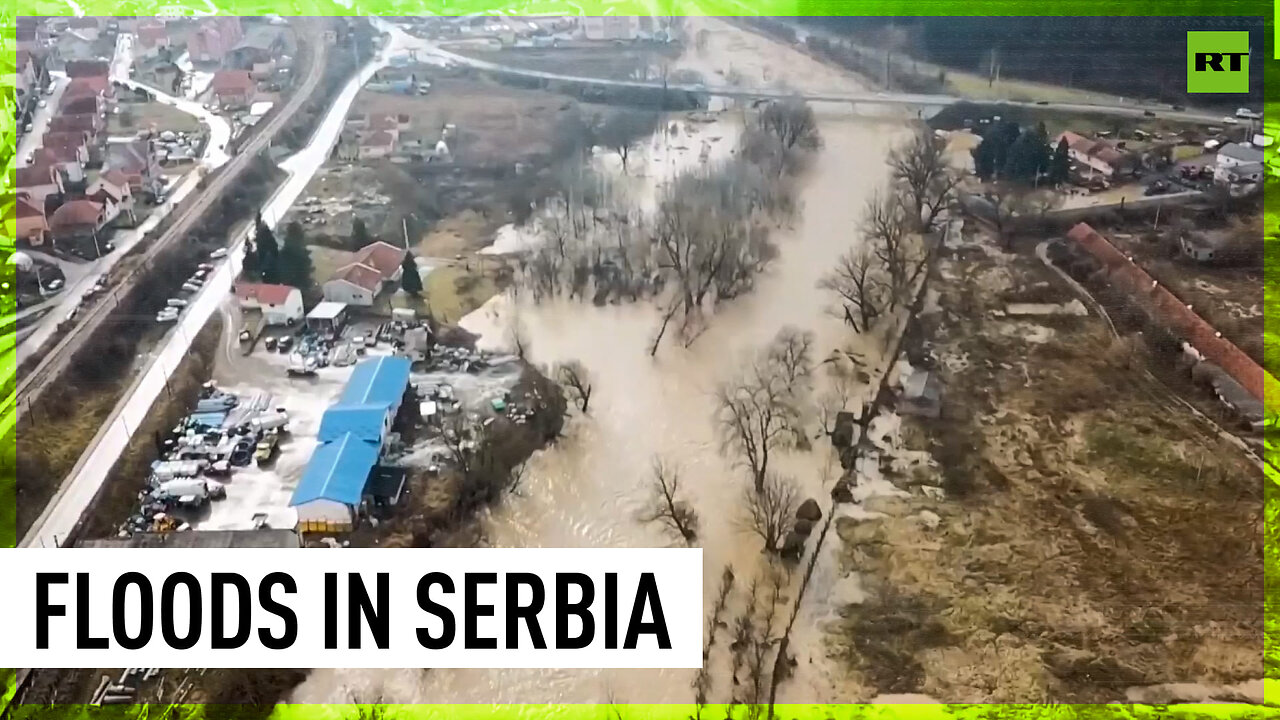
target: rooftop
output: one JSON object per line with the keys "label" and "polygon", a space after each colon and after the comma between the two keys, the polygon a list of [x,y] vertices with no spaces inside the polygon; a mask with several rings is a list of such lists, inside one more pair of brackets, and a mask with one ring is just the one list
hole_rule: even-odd
{"label": "rooftop", "polygon": [[377,292],[383,280],[382,275],[375,269],[369,266],[357,263],[353,263],[340,269],[331,277],[330,281],[340,280],[372,292]]}
{"label": "rooftop", "polygon": [[333,320],[346,310],[347,305],[344,303],[328,301],[324,301],[317,304],[307,315],[308,319],[329,320]]}
{"label": "rooftop", "polygon": [[237,283],[235,287],[235,294],[240,301],[254,301],[271,305],[284,305],[292,294],[300,291],[292,286],[277,284],[253,283]]}
{"label": "rooftop", "polygon": [[370,473],[377,461],[380,447],[376,444],[364,441],[351,434],[346,434],[331,442],[324,443],[316,450],[303,473],[291,499],[290,506],[295,506],[318,500],[328,500],[349,505],[359,504]]}
{"label": "rooftop", "polygon": [[401,357],[383,356],[358,362],[338,402],[345,405],[368,405],[372,404],[395,405],[399,403],[409,382],[411,363],[408,358]]}
{"label": "rooftop", "polygon": [[403,249],[382,241],[376,241],[366,246],[355,253],[353,259],[353,263],[364,265],[372,268],[378,271],[384,279],[391,279],[400,269],[407,251]]}
{"label": "rooftop", "polygon": [[387,414],[388,404],[350,405],[341,404],[331,407],[323,414],[317,438],[322,442],[335,441],[348,434],[366,442],[381,443],[383,434],[383,424]]}

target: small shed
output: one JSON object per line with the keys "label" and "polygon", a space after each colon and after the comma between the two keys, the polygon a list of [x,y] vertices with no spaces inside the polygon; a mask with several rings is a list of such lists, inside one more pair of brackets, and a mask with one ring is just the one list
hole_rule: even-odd
{"label": "small shed", "polygon": [[306,316],[306,323],[308,328],[322,335],[335,336],[340,334],[347,319],[347,304],[339,302],[325,301],[317,304]]}

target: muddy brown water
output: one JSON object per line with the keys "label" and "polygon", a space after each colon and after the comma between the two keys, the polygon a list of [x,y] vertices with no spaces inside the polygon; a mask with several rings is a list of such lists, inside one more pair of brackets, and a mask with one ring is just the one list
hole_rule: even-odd
{"label": "muddy brown water", "polygon": [[[683,488],[702,519],[698,543],[704,550],[704,606],[709,609],[724,565],[732,564],[740,576],[752,574],[762,563],[760,542],[743,529],[740,519],[745,473],[723,454],[714,435],[712,394],[717,384],[734,376],[745,359],[787,324],[815,332],[818,357],[851,340],[839,321],[828,312],[830,297],[816,286],[840,254],[857,242],[856,224],[865,199],[886,180],[884,156],[895,129],[882,123],[835,114],[821,116],[825,147],[802,182],[800,216],[776,233],[780,255],[751,293],[724,305],[714,315],[707,330],[689,350],[667,341],[655,359],[647,353],[660,318],[649,304],[598,307],[561,300],[534,305],[500,296],[469,317],[466,324],[484,335],[480,345],[501,346],[515,316],[530,339],[532,360],[541,364],[577,358],[595,379],[590,416],[575,418],[558,444],[531,459],[519,494],[493,510],[485,522],[490,545],[509,547],[648,547],[673,545],[673,539],[642,518],[649,502],[650,461],[656,454],[678,467]],[[401,702],[466,703],[517,702],[690,702],[694,670],[432,670],[316,670],[293,695],[296,702],[319,702],[383,696]],[[812,702],[845,700],[837,668],[826,662],[820,648],[800,648],[807,660],[780,692],[780,702]],[[823,499],[823,475],[827,454],[822,442],[812,452],[782,454],[776,466],[795,477],[805,496]],[[727,671],[715,673],[715,696],[728,697]],[[821,600],[830,587],[810,587],[811,596]]]}

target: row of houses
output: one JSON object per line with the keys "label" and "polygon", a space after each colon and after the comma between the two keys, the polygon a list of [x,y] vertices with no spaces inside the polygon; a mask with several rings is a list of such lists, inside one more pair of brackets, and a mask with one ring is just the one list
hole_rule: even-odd
{"label": "row of houses", "polygon": [[[42,136],[40,147],[30,153],[25,165],[15,172],[17,203],[17,240],[36,247],[49,242],[82,246],[101,254],[100,235],[109,225],[136,225],[135,198],[157,190],[161,175],[153,142],[145,140],[106,145],[106,115],[115,98],[106,60],[68,61],[65,66],[68,82]],[[104,169],[89,183],[87,169],[95,165]],[[23,62],[32,63],[35,57],[28,53]]]}
{"label": "row of houses", "polygon": [[289,503],[298,514],[298,529],[303,532],[345,532],[353,528],[362,506],[372,503],[395,503],[403,490],[406,475],[402,469],[380,465],[391,439],[393,428],[401,407],[411,393],[409,359],[401,357],[385,356],[362,361],[357,364],[337,403],[327,409],[322,417],[317,437],[319,443],[301,477]]}

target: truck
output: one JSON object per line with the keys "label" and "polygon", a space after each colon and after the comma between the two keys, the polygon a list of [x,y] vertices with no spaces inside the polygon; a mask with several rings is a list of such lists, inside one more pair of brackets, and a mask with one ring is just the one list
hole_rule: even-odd
{"label": "truck", "polygon": [[278,446],[279,436],[278,431],[273,429],[265,433],[256,445],[254,456],[255,461],[260,465],[271,460]]}

